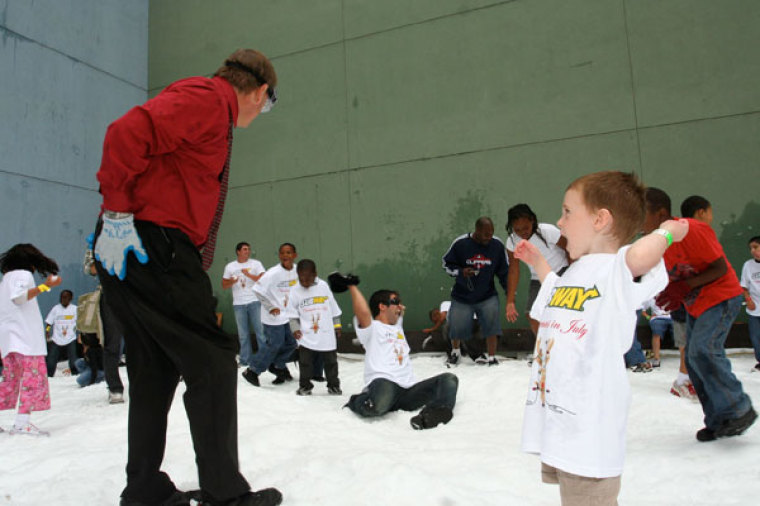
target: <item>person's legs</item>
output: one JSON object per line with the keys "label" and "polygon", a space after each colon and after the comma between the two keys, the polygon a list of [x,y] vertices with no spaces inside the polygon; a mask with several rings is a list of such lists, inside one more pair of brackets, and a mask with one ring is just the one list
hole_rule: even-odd
{"label": "person's legs", "polygon": [[729,331],[740,309],[741,297],[735,297],[709,308],[697,318],[687,315],[688,335],[686,350],[686,363],[689,375],[703,408],[705,425],[709,430],[716,431],[726,422],[741,417],[751,409],[751,401],[743,391],[742,386],[731,370],[731,364],[725,353],[724,345]]}
{"label": "person's legs", "polygon": [[646,362],[646,358],[643,352],[640,342],[638,341],[636,332],[634,332],[633,340],[632,341],[632,345],[628,352],[624,355],[624,359],[626,367],[631,367],[636,365],[641,364]]}
{"label": "person's legs", "polygon": [[318,353],[302,346],[299,349],[299,389],[311,391],[314,385],[311,381],[313,370],[314,356]]}
{"label": "person's legs", "polygon": [[261,318],[261,301],[255,301],[249,304],[249,320],[252,327],[253,327],[256,339],[257,347],[261,346],[261,344],[264,340],[264,333],[263,324]]}
{"label": "person's legs", "polygon": [[319,353],[323,360],[326,377],[328,390],[330,388],[340,388],[340,381],[338,375],[338,367],[337,352],[334,350]]}
{"label": "person's legs", "polygon": [[44,356],[27,356],[19,355],[20,359],[22,375],[20,382],[20,391],[18,409],[18,414],[31,414],[32,411],[40,411],[49,410],[51,405],[49,391],[48,377],[45,373],[45,369],[46,365]]}
{"label": "person's legs", "polygon": [[621,485],[621,477],[595,478],[580,476],[557,469],[557,476],[560,489],[561,502],[562,506],[617,506],[617,499]]}
{"label": "person's legs", "polygon": [[394,382],[381,378],[373,380],[360,394],[352,395],[349,401],[346,405],[356,414],[363,417],[378,417],[397,409],[396,402],[399,396],[403,393],[404,389]]}
{"label": "person's legs", "polygon": [[760,316],[754,316],[748,315],[748,327],[750,340],[754,349],[755,358],[760,365]]}
{"label": "person's legs", "polygon": [[84,387],[90,385],[92,375],[92,371],[83,358],[79,358],[76,362],[76,368],[79,372],[76,378],[76,382],[80,387]]}
{"label": "person's legs", "polygon": [[282,339],[281,344],[275,355],[273,361],[275,368],[280,370],[287,369],[287,363],[298,346],[288,324],[284,324],[279,327],[281,327]]}
{"label": "person's legs", "polygon": [[18,401],[23,371],[21,359],[24,357],[15,352],[11,352],[4,358],[3,376],[3,380],[0,384],[0,410],[7,410],[15,408]]}
{"label": "person's legs", "polygon": [[482,335],[486,336],[487,349],[489,357],[489,365],[495,365],[498,363],[495,358],[495,355],[498,343],[498,338],[501,334],[502,330],[500,325],[499,312],[499,301],[496,295],[474,305],[474,310],[481,328]]}
{"label": "person's legs", "polygon": [[325,362],[323,354],[319,353],[314,355],[313,367],[312,374],[312,379],[317,379],[320,381],[324,381],[325,369]]}
{"label": "person's legs", "polygon": [[458,378],[454,374],[448,373],[443,373],[419,382],[404,390],[398,397],[395,408],[407,411],[413,411],[422,407],[441,407],[452,409],[456,402],[456,396],[458,388]]}
{"label": "person's legs", "polygon": [[121,281],[105,272],[98,262],[97,267],[108,305],[124,327],[128,352],[127,370],[130,382],[127,481],[122,497],[149,503],[159,503],[174,494],[176,489],[167,475],[160,471],[165,449],[167,416],[180,374],[185,382],[184,402],[196,456],[200,486],[204,493],[216,500],[232,499],[246,493],[250,488],[238,469],[236,392],[237,386],[235,355],[239,350],[238,340],[217,328],[213,295],[209,278],[202,269],[199,252],[183,232],[137,221],[136,227],[150,260],[141,265],[132,254],[128,256],[126,278]]}
{"label": "person's legs", "polygon": [[59,357],[60,350],[60,346],[51,340],[48,344],[48,353],[46,359],[46,363],[47,373],[48,377],[53,377],[55,374]]}
{"label": "person's legs", "polygon": [[119,372],[119,362],[121,357],[122,349],[123,331],[117,319],[105,302],[105,294],[101,294],[100,309],[101,319],[103,327],[103,363],[106,383],[111,394],[123,394],[124,388]]}
{"label": "person's legs", "polygon": [[249,308],[247,304],[242,305],[233,305],[233,309],[235,317],[240,345],[239,361],[241,365],[248,366],[250,362],[252,351],[250,339],[249,319]]}
{"label": "person's legs", "polygon": [[249,367],[255,374],[259,375],[266,370],[272,364],[275,357],[279,351],[285,338],[282,325],[270,325],[264,324],[264,338],[260,343],[259,351],[251,356],[251,362]]}
{"label": "person's legs", "polygon": [[76,364],[78,358],[77,353],[77,343],[75,339],[66,345],[66,349],[68,361],[69,368],[72,375],[78,374],[78,370]]}
{"label": "person's legs", "polygon": [[[452,356],[449,362],[452,365],[457,365],[460,353],[460,341],[470,339],[472,332],[472,325],[474,310],[471,305],[452,300],[450,309],[447,316],[449,323],[449,333],[452,344]],[[457,360],[453,360],[455,356]]]}

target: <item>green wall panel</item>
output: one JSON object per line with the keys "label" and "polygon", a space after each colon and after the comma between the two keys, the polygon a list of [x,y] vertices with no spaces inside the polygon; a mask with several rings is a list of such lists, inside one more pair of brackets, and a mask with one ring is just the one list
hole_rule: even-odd
{"label": "green wall panel", "polygon": [[347,42],[350,166],[364,166],[625,129],[635,127],[622,4],[602,0],[581,3],[549,2],[511,3],[381,33]]}
{"label": "green wall panel", "polygon": [[718,2],[711,0],[626,0],[638,119],[639,126],[646,126],[760,110],[760,60],[757,49],[760,45],[760,2],[749,0],[726,0]]}

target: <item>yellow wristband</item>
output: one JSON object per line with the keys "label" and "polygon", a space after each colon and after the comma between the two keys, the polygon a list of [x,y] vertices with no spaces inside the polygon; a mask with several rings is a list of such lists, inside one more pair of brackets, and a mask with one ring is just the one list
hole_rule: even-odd
{"label": "yellow wristband", "polygon": [[334,328],[342,328],[342,325],[340,324],[334,324]]}
{"label": "yellow wristband", "polygon": [[656,229],[652,233],[661,235],[665,237],[667,241],[667,245],[668,247],[672,245],[673,241],[673,237],[670,231],[660,228]]}
{"label": "yellow wristband", "polygon": [[51,290],[50,287],[43,283],[37,286],[37,287],[40,292],[46,292]]}

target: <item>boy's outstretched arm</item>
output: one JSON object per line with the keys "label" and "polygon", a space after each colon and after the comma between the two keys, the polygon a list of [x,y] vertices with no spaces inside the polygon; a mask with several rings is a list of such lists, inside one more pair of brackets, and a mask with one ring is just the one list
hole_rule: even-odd
{"label": "boy's outstretched arm", "polygon": [[354,315],[356,316],[359,328],[366,328],[370,326],[372,322],[372,315],[368,304],[365,298],[356,285],[350,285],[348,288],[351,295]]}
{"label": "boy's outstretched arm", "polygon": [[546,260],[536,246],[525,240],[521,240],[517,245],[514,252],[514,257],[533,267],[542,283],[548,274],[551,272],[551,268]]}
{"label": "boy's outstretched arm", "polygon": [[[655,231],[638,239],[628,250],[626,254],[626,263],[633,276],[637,277],[645,274],[655,267],[662,257],[669,244],[669,242],[665,235],[660,234]],[[683,219],[678,220],[668,220],[662,223],[659,228],[668,232],[672,235],[673,242],[680,242],[688,234],[688,222]]]}

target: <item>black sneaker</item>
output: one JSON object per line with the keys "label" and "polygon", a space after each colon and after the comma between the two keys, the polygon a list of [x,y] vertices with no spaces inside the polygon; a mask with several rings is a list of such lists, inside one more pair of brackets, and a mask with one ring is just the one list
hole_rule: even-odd
{"label": "black sneaker", "polygon": [[244,372],[243,370],[242,376],[251,384],[257,387],[260,387],[260,383],[258,375],[249,368],[246,368]]}
{"label": "black sneaker", "polygon": [[198,502],[199,506],[279,506],[282,502],[282,495],[276,488],[267,488],[257,491],[251,491],[231,500],[222,502],[206,501]]}
{"label": "black sneaker", "polygon": [[499,364],[498,360],[494,357],[493,358],[488,360],[487,364],[489,365],[487,366],[495,366],[499,365]]}
{"label": "black sneaker", "polygon": [[741,435],[743,433],[754,423],[757,418],[757,414],[753,408],[750,408],[745,414],[737,418],[724,422],[715,432],[716,437],[729,437]]}
{"label": "black sneaker", "polygon": [[186,491],[188,492],[175,490],[171,496],[159,503],[146,503],[138,501],[134,501],[127,498],[122,497],[120,501],[120,506],[148,506],[156,504],[159,506],[189,506],[191,500],[200,501],[201,499],[201,490]]}
{"label": "black sneaker", "polygon": [[301,387],[296,391],[296,395],[303,396],[308,396],[312,394],[312,392],[313,388]]}
{"label": "black sneaker", "polygon": [[454,354],[452,353],[448,358],[446,362],[446,363],[447,368],[457,367],[460,361],[460,355],[458,354]]}
{"label": "black sneaker", "polygon": [[487,356],[483,353],[482,353],[474,359],[475,364],[484,365],[488,364],[488,360]]}
{"label": "black sneaker", "polygon": [[751,371],[752,372],[760,372],[760,362],[758,362],[753,368]]}
{"label": "black sneaker", "polygon": [[706,427],[705,427],[696,432],[696,439],[701,442],[706,442],[716,440],[717,438],[714,431]]}
{"label": "black sneaker", "polygon": [[275,380],[272,381],[272,384],[282,384],[288,381],[292,381],[293,378],[286,366],[284,369],[274,368],[276,376]]}
{"label": "black sneaker", "polygon": [[453,417],[453,413],[451,409],[446,407],[441,407],[433,408],[425,407],[421,412],[410,419],[411,426],[416,430],[420,430],[433,428],[442,423],[445,424],[449,422]]}
{"label": "black sneaker", "polygon": [[652,372],[652,365],[648,362],[643,362],[638,364],[633,368],[633,372],[636,373],[645,373]]}
{"label": "black sneaker", "polygon": [[327,390],[330,395],[342,395],[343,393],[340,387],[334,386],[330,386],[332,387],[328,387]]}

